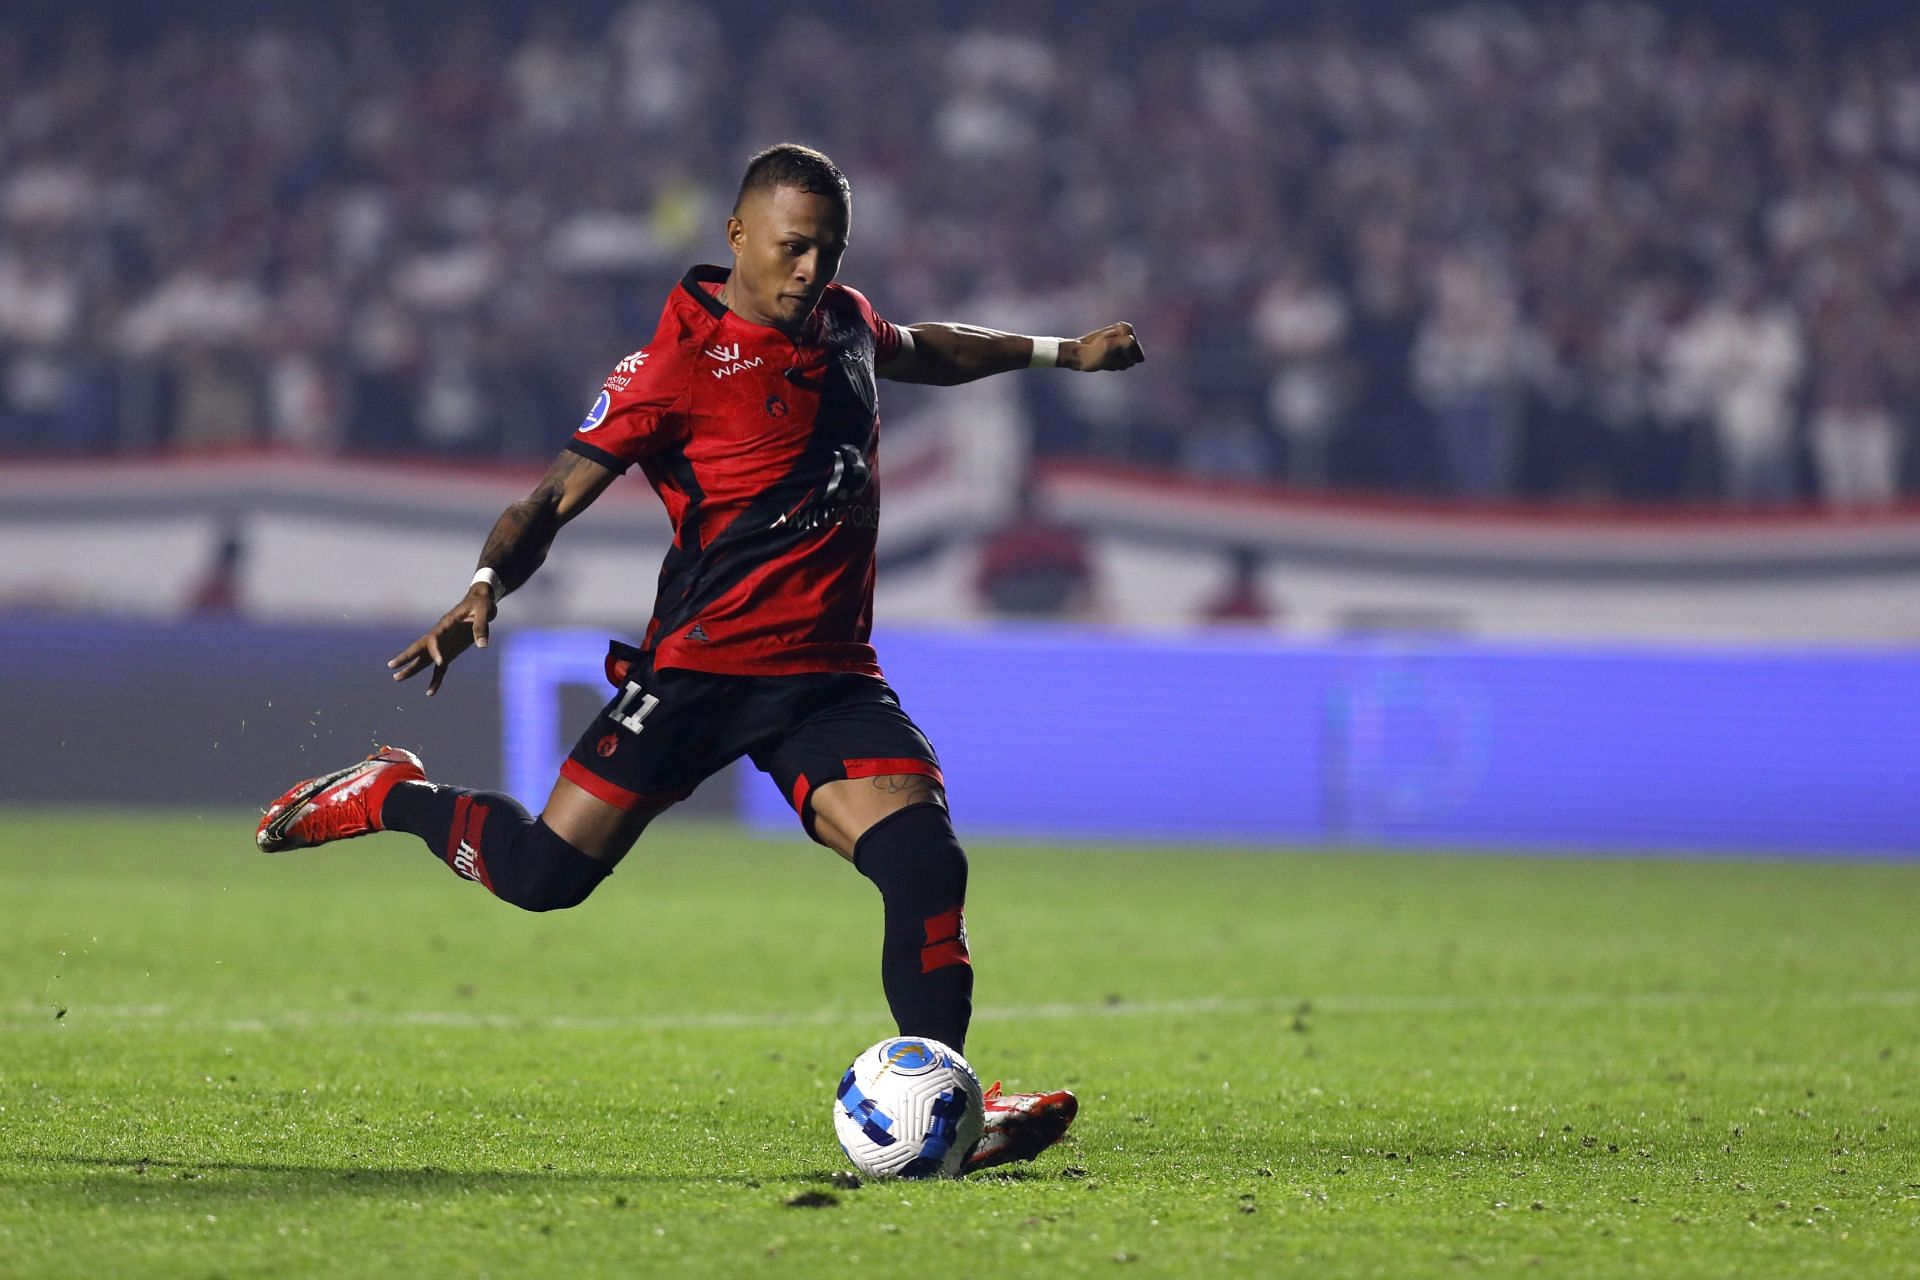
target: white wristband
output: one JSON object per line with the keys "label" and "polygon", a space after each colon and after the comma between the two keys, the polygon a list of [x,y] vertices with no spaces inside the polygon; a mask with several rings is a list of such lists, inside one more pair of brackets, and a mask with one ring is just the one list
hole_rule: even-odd
{"label": "white wristband", "polygon": [[500,575],[493,569],[489,567],[481,567],[475,573],[469,584],[469,590],[472,586],[484,583],[490,587],[496,599],[503,598],[507,593]]}
{"label": "white wristband", "polygon": [[1032,337],[1032,352],[1028,368],[1047,368],[1057,366],[1062,342],[1059,337]]}

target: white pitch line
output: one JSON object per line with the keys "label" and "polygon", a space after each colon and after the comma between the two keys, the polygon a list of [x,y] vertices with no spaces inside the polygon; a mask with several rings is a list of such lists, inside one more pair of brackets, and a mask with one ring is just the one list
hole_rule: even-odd
{"label": "white pitch line", "polygon": [[[276,1010],[243,1018],[176,1017],[166,1005],[80,1006],[57,1021],[46,1006],[16,1006],[13,1016],[0,1021],[0,1034],[92,1029],[235,1033],[334,1028],[417,1028],[612,1031],[670,1031],[750,1029],[880,1023],[883,1011],[831,1008],[789,1012],[603,1015],[536,1015],[456,1010]],[[1305,1008],[1307,1015],[1436,1014],[1492,1011],[1826,1006],[1899,1008],[1920,1006],[1920,990],[1886,990],[1768,995],[1671,992],[1620,993],[1574,992],[1535,995],[1368,995],[1223,997],[982,1007],[974,1012],[975,1022],[1266,1014],[1290,1015]]]}

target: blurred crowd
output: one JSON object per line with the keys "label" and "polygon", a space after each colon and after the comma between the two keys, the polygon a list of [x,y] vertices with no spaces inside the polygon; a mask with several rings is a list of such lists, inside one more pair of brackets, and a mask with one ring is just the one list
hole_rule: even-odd
{"label": "blurred crowd", "polygon": [[266,446],[544,459],[579,419],[609,365],[650,335],[663,295],[689,263],[723,254],[719,231],[745,158],[773,140],[806,140],[833,153],[855,186],[854,243],[843,274],[889,316],[1068,333],[1121,317],[1138,325],[1151,359],[1124,378],[1027,377],[1019,410],[1035,450],[1309,488],[1577,501],[1886,504],[1920,484],[1920,23],[1885,22],[1849,36],[1770,5],[1757,32],[1636,4],[1407,6],[1371,28],[1334,5],[1295,22],[1277,5],[1006,5],[935,15],[917,6],[741,7],[644,0],[620,6],[475,6],[408,21],[405,8],[350,4],[307,17],[148,24],[135,33],[83,17],[0,28],[0,452]]}

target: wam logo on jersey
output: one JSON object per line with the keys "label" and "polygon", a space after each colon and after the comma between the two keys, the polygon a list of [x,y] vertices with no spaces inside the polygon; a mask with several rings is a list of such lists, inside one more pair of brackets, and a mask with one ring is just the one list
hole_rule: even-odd
{"label": "wam logo on jersey", "polygon": [[578,429],[579,432],[589,432],[603,425],[610,410],[610,392],[602,390],[586,417]]}
{"label": "wam logo on jersey", "polygon": [[641,349],[623,358],[615,367],[615,372],[622,374],[632,374],[638,372],[648,357],[649,353],[646,349]]}
{"label": "wam logo on jersey", "polygon": [[764,357],[756,356],[745,360],[741,359],[741,344],[735,343],[730,345],[718,345],[704,349],[704,354],[720,363],[721,367],[712,370],[716,380],[747,369],[758,367],[764,364]]}

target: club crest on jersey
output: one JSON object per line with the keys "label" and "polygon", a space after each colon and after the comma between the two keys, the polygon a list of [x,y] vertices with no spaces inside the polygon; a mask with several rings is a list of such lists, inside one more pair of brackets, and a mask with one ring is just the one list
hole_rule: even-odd
{"label": "club crest on jersey", "polygon": [[719,363],[720,367],[712,369],[713,377],[719,379],[744,370],[764,365],[764,357],[757,356],[742,360],[742,344],[736,343],[729,345],[717,345],[704,349],[704,354]]}
{"label": "club crest on jersey", "polygon": [[606,390],[602,390],[577,431],[582,432],[589,432],[601,426],[605,421],[610,410],[610,393]]}

